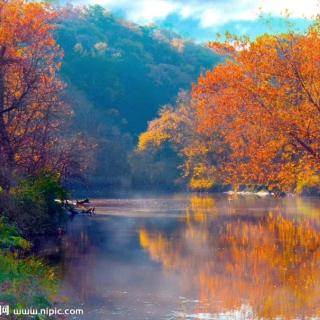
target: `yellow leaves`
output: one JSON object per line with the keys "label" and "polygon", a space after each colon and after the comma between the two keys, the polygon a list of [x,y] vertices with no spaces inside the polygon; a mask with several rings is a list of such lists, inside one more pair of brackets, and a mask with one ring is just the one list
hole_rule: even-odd
{"label": "yellow leaves", "polygon": [[170,140],[170,135],[160,131],[155,131],[151,132],[147,131],[148,132],[142,133],[139,137],[138,146],[138,150],[140,151],[144,151],[148,149],[148,147],[152,146],[156,148],[157,149],[166,141]]}
{"label": "yellow leaves", "polygon": [[211,189],[214,185],[214,181],[211,179],[200,178],[192,177],[189,183],[189,187],[193,190],[207,190]]}
{"label": "yellow leaves", "polygon": [[320,185],[320,176],[318,175],[312,175],[311,177],[307,178],[304,180],[299,179],[297,182],[296,192],[298,193],[302,193],[306,188],[317,188],[319,191]]}
{"label": "yellow leaves", "polygon": [[197,191],[205,190],[209,190],[215,185],[216,175],[216,168],[213,166],[211,166],[206,163],[202,162],[198,162],[197,159],[198,158],[194,159],[190,158],[186,163],[185,168],[185,175],[190,177],[189,187],[193,190],[199,190]]}
{"label": "yellow leaves", "polygon": [[148,130],[144,133],[139,136],[138,149],[140,151],[144,151],[148,149],[148,147],[155,147],[156,149],[160,148],[163,143],[169,141],[174,138],[175,130],[176,132],[177,126],[175,120],[175,115],[172,109],[168,108],[163,108],[165,109],[160,110],[160,114],[158,119],[151,121],[148,126]]}

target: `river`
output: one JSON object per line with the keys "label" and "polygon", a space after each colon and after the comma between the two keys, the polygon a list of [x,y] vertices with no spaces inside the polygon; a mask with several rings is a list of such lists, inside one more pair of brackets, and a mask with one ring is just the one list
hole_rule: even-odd
{"label": "river", "polygon": [[173,195],[165,197],[93,200],[97,213],[94,217],[78,216],[69,224],[67,234],[62,237],[58,243],[44,243],[42,249],[56,269],[61,281],[60,299],[69,307],[84,308],[84,315],[67,319],[114,320],[240,319],[320,319],[320,200],[315,198],[290,197],[275,199],[271,197],[216,195]]}

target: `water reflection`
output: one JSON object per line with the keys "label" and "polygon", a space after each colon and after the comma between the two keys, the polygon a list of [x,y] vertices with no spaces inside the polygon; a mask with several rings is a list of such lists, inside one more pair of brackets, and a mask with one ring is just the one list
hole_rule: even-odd
{"label": "water reflection", "polygon": [[[181,228],[169,236],[162,232],[156,231],[149,231],[144,228],[140,229],[140,245],[147,250],[153,260],[161,262],[165,270],[170,271],[174,270],[181,272],[185,288],[199,288],[197,303],[193,314],[211,316],[237,310],[255,318],[275,318],[280,316],[287,319],[310,317],[320,315],[320,300],[319,296],[320,284],[320,243],[319,220],[311,217],[293,217],[280,215],[279,207],[265,215],[256,217],[243,215],[234,216],[235,209],[231,216],[221,216],[215,205],[214,199],[205,197],[192,197],[190,207],[187,211],[184,221],[185,228]],[[302,204],[301,200],[297,199],[298,209]],[[310,207],[304,206],[307,212]]]}
{"label": "water reflection", "polygon": [[278,200],[270,198],[245,197],[239,198],[220,196],[177,196],[172,198],[142,199],[119,201],[103,200],[97,201],[98,215],[92,219],[79,217],[71,224],[68,234],[63,240],[55,260],[63,282],[63,294],[69,297],[68,305],[83,305],[86,313],[84,319],[158,320],[165,319],[303,319],[320,317],[320,201],[316,199],[287,198]]}

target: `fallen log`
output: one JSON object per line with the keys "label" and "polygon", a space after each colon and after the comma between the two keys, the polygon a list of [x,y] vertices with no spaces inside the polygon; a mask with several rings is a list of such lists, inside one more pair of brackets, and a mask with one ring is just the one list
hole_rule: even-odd
{"label": "fallen log", "polygon": [[83,200],[76,200],[76,205],[78,206],[86,204],[89,204],[90,202],[91,201],[87,198]]}
{"label": "fallen log", "polygon": [[54,200],[58,203],[62,204],[63,209],[65,210],[68,215],[72,217],[78,214],[85,214],[94,215],[95,213],[95,207],[87,207],[86,204],[90,203],[89,199],[87,199],[79,201],[77,200],[76,202],[68,200],[66,200],[62,201],[58,199]]}

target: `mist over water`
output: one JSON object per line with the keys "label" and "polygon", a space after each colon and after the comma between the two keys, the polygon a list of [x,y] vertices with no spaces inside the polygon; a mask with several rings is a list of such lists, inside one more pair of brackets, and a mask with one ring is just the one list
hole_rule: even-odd
{"label": "mist over water", "polygon": [[319,200],[312,198],[287,197],[282,199],[262,198],[253,196],[241,197],[202,195],[177,195],[171,196],[125,199],[102,199],[93,201],[98,213],[95,217],[77,216],[69,225],[68,231],[59,244],[50,244],[46,249],[54,249],[49,257],[56,266],[62,282],[61,296],[68,296],[67,306],[83,307],[85,315],[81,319],[103,320],[108,319],[135,320],[152,319],[275,319],[298,319],[320,316],[320,267],[320,219]]}

